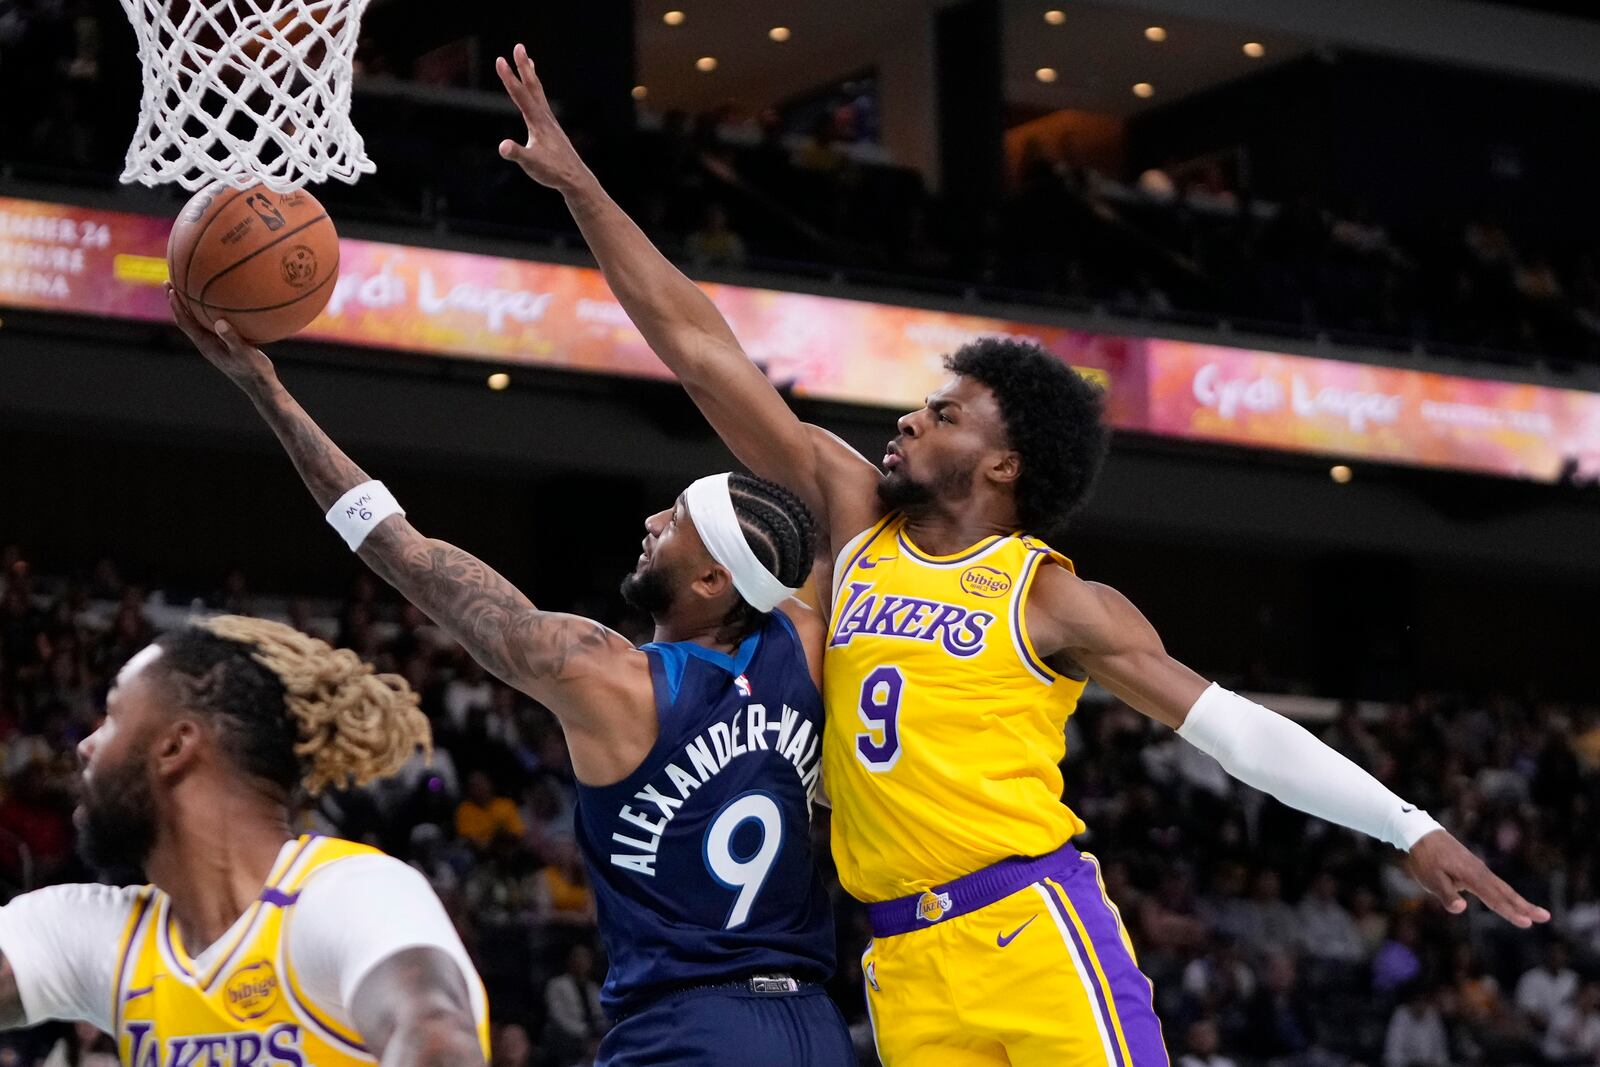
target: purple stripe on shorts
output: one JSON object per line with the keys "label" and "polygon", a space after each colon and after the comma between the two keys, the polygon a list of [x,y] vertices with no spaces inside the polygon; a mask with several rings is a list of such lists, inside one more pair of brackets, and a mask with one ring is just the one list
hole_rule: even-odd
{"label": "purple stripe on shorts", "polygon": [[1091,988],[1096,1010],[1106,1029],[1115,1067],[1127,1067],[1102,985],[1095,974],[1091,955],[1070,915],[1062,903],[1054,886],[1045,884],[1050,905],[1056,911],[1058,919],[1073,942],[1077,956],[1089,970],[1087,978]]}
{"label": "purple stripe on shorts", "polygon": [[[1113,1006],[1131,1057],[1131,1067],[1168,1067],[1170,1063],[1152,1001],[1152,985],[1138,967],[1123,941],[1117,918],[1103,896],[1093,861],[1081,856],[1063,857],[1055,877],[1088,935],[1111,992]],[[1063,906],[1062,917],[1073,937],[1078,940],[1077,929]],[[1046,885],[1055,904],[1060,907],[1056,888]],[[1095,992],[1104,1009],[1103,991],[1097,980]],[[1085,951],[1085,964],[1092,966]]]}

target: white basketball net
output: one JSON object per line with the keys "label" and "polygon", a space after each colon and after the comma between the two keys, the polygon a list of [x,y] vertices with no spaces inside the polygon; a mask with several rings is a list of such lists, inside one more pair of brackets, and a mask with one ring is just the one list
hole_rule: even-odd
{"label": "white basketball net", "polygon": [[136,31],[144,78],[138,129],[129,148],[121,181],[155,185],[174,181],[190,191],[217,180],[238,189],[261,183],[280,193],[332,178],[349,183],[375,169],[349,117],[353,68],[360,18],[370,0],[121,0]]}

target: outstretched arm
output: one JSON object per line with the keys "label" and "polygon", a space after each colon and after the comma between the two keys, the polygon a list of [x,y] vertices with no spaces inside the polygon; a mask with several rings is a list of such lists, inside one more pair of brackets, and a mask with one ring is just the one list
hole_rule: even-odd
{"label": "outstretched arm", "polygon": [[1295,722],[1210,683],[1169,655],[1149,621],[1115,589],[1081,580],[1066,570],[1049,567],[1034,584],[1027,606],[1029,635],[1039,653],[1058,662],[1070,661],[1131,707],[1179,731],[1185,739],[1216,759],[1232,776],[1300,810],[1387,841],[1406,850],[1411,874],[1453,914],[1465,910],[1464,890],[1519,928],[1549,920],[1549,913],[1522,898],[1449,833]]}
{"label": "outstretched arm", "polygon": [[[551,707],[567,729],[575,763],[588,763],[586,780],[600,780],[612,760],[626,760],[634,748],[628,733],[638,728],[637,706],[651,707],[648,669],[643,657],[624,637],[587,618],[538,609],[524,594],[486,563],[449,543],[421,535],[403,515],[391,516],[370,532],[358,551],[364,562],[427,615],[496,677]],[[245,392],[280,441],[318,505],[325,513],[345,492],[370,478],[328,438],[280,382],[267,355],[245,342],[224,322],[214,334],[197,322],[169,288],[169,302],[178,325],[203,354]],[[608,744],[586,745],[585,734]]]}
{"label": "outstretched arm", "polygon": [[500,155],[517,163],[531,178],[561,193],[616,297],[657,355],[671,369],[731,451],[757,475],[790,487],[813,510],[836,547],[875,521],[879,513],[875,492],[878,470],[835,435],[800,421],[760,370],[748,358],[720,312],[699,287],[675,268],[601,187],[557,123],[525,48],[519,44],[514,51],[515,68],[502,57],[495,64],[505,87],[521,111],[527,126],[527,143],[501,142]]}

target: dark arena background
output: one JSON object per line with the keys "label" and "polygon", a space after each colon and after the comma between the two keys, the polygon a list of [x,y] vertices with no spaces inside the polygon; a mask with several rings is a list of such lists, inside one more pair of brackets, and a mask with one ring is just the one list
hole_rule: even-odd
{"label": "dark arena background", "polygon": [[[285,381],[334,438],[391,486],[419,527],[484,557],[548,608],[579,611],[647,641],[616,592],[652,512],[731,459],[613,302],[560,200],[495,155],[522,127],[491,62],[526,40],[558,114],[601,179],[665,252],[710,289],[749,351],[803,414],[877,457],[895,422],[940,381],[939,356],[979,335],[1034,339],[1107,387],[1114,445],[1095,498],[1058,543],[1084,577],[1116,586],[1149,616],[1178,660],[1296,719],[1446,825],[1553,922],[1518,932],[1481,909],[1453,918],[1424,896],[1388,847],[1280,806],[1093,685],[1069,725],[1064,787],[1153,984],[1169,1050],[1186,1067],[1600,1063],[1600,147],[1600,10],[1590,3],[1457,0],[804,0],[601,0],[505,4],[373,0],[363,25],[352,116],[378,169],[356,184],[316,186],[345,243],[330,309],[303,335],[270,348]],[[92,875],[74,855],[75,743],[95,727],[115,671],[156,633],[200,609],[286,619],[413,681],[439,741],[434,765],[379,787],[324,796],[302,825],[375,844],[421,869],[450,909],[489,990],[498,1067],[589,1063],[606,1022],[555,993],[604,978],[591,897],[573,839],[573,775],[551,713],[494,681],[343,549],[246,401],[173,329],[161,291],[167,228],[188,194],[116,182],[137,114],[139,66],[123,10],[106,0],[0,0],[0,897]],[[831,987],[865,1065],[876,1063],[857,959],[870,931],[829,870],[841,962]],[[0,1067],[114,1063],[112,1046],[89,1029],[52,1025],[0,1038]]]}

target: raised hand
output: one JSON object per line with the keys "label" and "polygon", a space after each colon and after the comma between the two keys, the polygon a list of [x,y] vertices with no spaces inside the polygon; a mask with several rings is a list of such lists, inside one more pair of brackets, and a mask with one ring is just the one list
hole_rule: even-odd
{"label": "raised hand", "polygon": [[242,339],[226,320],[218,320],[210,329],[196,319],[185,302],[179,298],[170,282],[166,288],[169,303],[175,322],[207,360],[237,385],[245,389],[271,379],[275,372],[270,359],[260,350]]}
{"label": "raised hand", "polygon": [[1406,860],[1408,872],[1453,915],[1465,912],[1468,904],[1461,895],[1465,891],[1477,897],[1490,909],[1520,929],[1550,921],[1550,912],[1528,902],[1497,876],[1476,856],[1445,830],[1440,829],[1427,834],[1413,845]]}
{"label": "raised hand", "polygon": [[500,142],[499,153],[502,158],[515,162],[534,180],[557,191],[569,190],[588,174],[586,167],[556,119],[524,45],[518,43],[513,50],[514,67],[503,57],[496,57],[496,69],[509,95],[518,107],[527,127],[527,141],[521,145],[510,139]]}

